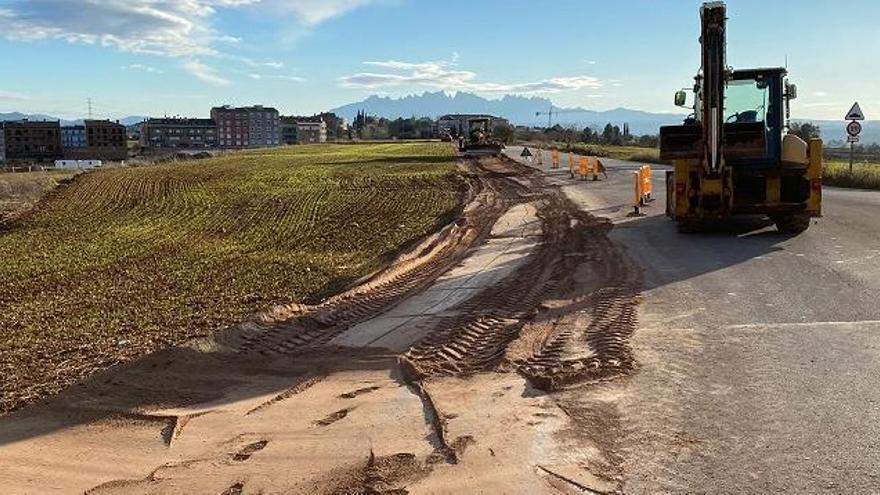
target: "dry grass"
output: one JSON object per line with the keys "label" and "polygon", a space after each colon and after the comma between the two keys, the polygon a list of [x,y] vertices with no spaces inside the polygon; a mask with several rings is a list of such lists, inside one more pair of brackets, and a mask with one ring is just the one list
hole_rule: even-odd
{"label": "dry grass", "polygon": [[641,163],[662,164],[671,164],[671,162],[660,160],[659,155],[659,148],[652,148],[633,146],[617,146],[598,144],[585,144],[581,143],[569,144],[557,143],[556,145],[562,152],[573,152],[579,154],[585,154],[590,156],[605,157],[615,159]]}
{"label": "dry grass", "polygon": [[31,206],[47,192],[55,188],[59,184],[73,177],[78,172],[62,170],[60,171],[47,171],[16,173],[0,173],[0,219],[21,212]]}
{"label": "dry grass", "polygon": [[880,190],[880,163],[865,162],[859,163],[854,163],[852,175],[849,172],[849,163],[845,161],[839,161],[834,160],[825,162],[825,167],[823,173],[823,183],[832,186],[871,189]]}

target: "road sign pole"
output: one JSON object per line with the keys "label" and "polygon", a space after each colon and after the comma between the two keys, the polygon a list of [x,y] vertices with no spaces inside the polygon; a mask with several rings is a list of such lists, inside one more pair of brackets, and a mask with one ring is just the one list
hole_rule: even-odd
{"label": "road sign pole", "polygon": [[850,143],[851,149],[850,155],[849,170],[849,175],[852,176],[853,172],[854,152],[854,147],[855,143],[851,141]]}

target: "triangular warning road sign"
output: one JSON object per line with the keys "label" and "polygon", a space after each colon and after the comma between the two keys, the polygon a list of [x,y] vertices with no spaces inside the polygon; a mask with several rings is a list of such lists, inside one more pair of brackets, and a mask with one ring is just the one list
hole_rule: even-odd
{"label": "triangular warning road sign", "polygon": [[530,157],[533,155],[527,147],[524,147],[523,151],[521,153],[521,157]]}
{"label": "triangular warning road sign", "polygon": [[858,103],[856,101],[851,110],[847,114],[845,118],[847,120],[865,120],[864,115]]}

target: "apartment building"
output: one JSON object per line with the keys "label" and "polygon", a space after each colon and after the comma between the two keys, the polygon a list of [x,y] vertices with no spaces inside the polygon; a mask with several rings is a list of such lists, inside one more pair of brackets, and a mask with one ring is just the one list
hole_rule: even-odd
{"label": "apartment building", "polygon": [[36,121],[23,120],[19,121],[7,121],[4,126],[6,154],[6,160],[54,160],[62,157],[61,128],[59,121]]}
{"label": "apartment building", "polygon": [[298,144],[297,135],[297,130],[298,124],[296,118],[291,116],[282,116],[280,119],[280,140],[282,145],[291,145]]}
{"label": "apartment building", "polygon": [[86,130],[84,125],[74,125],[70,126],[62,126],[61,128],[62,146],[65,150],[73,148],[82,148],[87,147]]}
{"label": "apartment building", "polygon": [[217,127],[213,119],[183,118],[155,118],[144,121],[140,127],[140,144],[144,149],[151,150],[174,149],[197,149],[214,148],[218,146]]}
{"label": "apartment building", "polygon": [[327,140],[327,124],[322,120],[318,120],[317,122],[311,121],[297,122],[297,142],[300,144],[325,143]]}
{"label": "apartment building", "polygon": [[107,120],[84,120],[84,125],[66,126],[61,127],[61,136],[64,158],[68,160],[90,160],[121,161],[128,158],[127,138],[124,125]]}
{"label": "apartment building", "polygon": [[218,136],[218,145],[222,148],[247,148],[277,146],[281,144],[281,124],[278,111],[274,108],[257,105],[246,107],[235,107],[225,106],[211,108],[211,118],[216,123]]}

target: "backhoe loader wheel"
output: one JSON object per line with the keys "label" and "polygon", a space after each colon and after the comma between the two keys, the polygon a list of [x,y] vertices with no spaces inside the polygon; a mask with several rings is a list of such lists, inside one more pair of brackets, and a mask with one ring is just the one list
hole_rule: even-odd
{"label": "backhoe loader wheel", "polygon": [[810,220],[809,216],[802,214],[790,214],[786,215],[774,216],[771,218],[776,225],[779,232],[787,234],[798,234],[807,230],[810,225]]}

